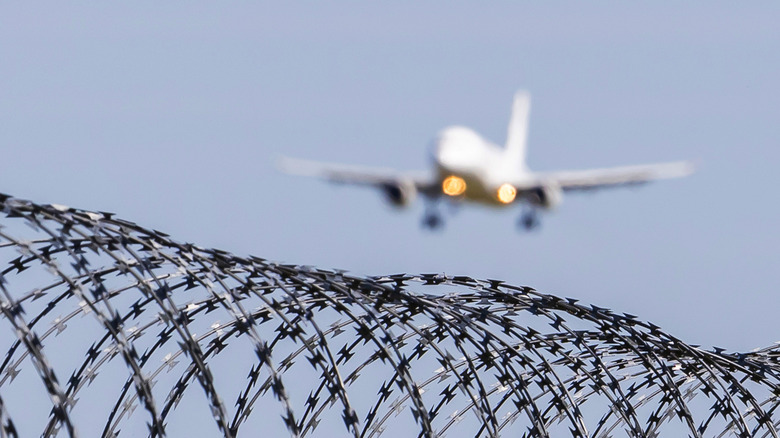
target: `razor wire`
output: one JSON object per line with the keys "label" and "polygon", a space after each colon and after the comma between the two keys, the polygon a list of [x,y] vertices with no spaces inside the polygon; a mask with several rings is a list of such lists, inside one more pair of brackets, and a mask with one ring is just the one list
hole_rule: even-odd
{"label": "razor wire", "polygon": [[197,430],[200,436],[442,436],[601,437],[708,436],[779,436],[780,348],[772,347],[743,354],[691,346],[637,317],[497,281],[458,276],[404,274],[365,278],[341,272],[282,264],[175,241],[160,231],[147,229],[108,213],[39,204],[0,194],[4,219],[0,226],[0,300],[3,356],[0,368],[0,436],[176,436]]}

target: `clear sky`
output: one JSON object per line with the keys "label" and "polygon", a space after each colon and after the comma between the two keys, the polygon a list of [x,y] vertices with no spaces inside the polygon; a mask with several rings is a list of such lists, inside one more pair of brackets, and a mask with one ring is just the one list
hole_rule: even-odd
{"label": "clear sky", "polygon": [[[780,208],[777,201],[780,154],[780,6],[775,2],[657,2],[650,4],[607,2],[431,2],[421,4],[240,2],[18,3],[0,5],[0,193],[114,213],[186,241],[285,262],[343,269],[360,274],[440,272],[501,279],[636,315],[691,343],[744,351],[780,340]],[[596,167],[682,159],[695,159],[700,169],[689,178],[644,186],[567,196],[557,212],[544,217],[542,230],[528,235],[514,231],[518,212],[463,207],[440,234],[420,230],[421,204],[404,213],[391,210],[377,193],[279,174],[273,167],[278,155],[405,169],[426,169],[430,139],[449,124],[464,124],[503,144],[512,93],[522,87],[533,93],[528,164],[538,170]]]}

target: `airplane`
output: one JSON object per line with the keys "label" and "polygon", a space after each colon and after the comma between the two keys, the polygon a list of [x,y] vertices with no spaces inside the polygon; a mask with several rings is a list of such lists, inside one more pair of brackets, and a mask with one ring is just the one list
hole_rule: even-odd
{"label": "airplane", "polygon": [[428,172],[400,172],[395,170],[310,161],[282,157],[278,164],[282,171],[292,174],[319,177],[334,182],[377,187],[394,207],[407,207],[420,193],[427,201],[422,223],[425,228],[440,228],[444,220],[436,207],[438,199],[447,199],[457,202],[471,202],[496,207],[506,207],[518,204],[524,207],[517,226],[527,230],[536,228],[539,224],[538,210],[552,210],[560,204],[564,193],[643,183],[659,179],[682,177],[693,173],[692,163],[683,161],[594,169],[541,172],[530,171],[525,162],[530,108],[530,93],[521,90],[515,93],[505,146],[501,147],[488,141],[471,129],[463,126],[451,126],[443,129],[434,139],[432,147],[433,170]]}

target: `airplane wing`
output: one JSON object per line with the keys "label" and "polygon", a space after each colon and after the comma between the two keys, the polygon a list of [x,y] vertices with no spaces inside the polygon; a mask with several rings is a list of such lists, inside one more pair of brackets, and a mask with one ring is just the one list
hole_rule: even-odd
{"label": "airplane wing", "polygon": [[394,188],[404,189],[411,188],[416,192],[428,194],[435,194],[438,184],[430,173],[422,171],[412,172],[400,172],[396,170],[385,168],[377,168],[295,159],[282,156],[277,162],[278,168],[286,173],[304,176],[316,177],[337,183],[341,183],[379,187],[386,190]]}
{"label": "airplane wing", "polygon": [[584,190],[589,190],[621,185],[645,183],[653,180],[682,177],[691,174],[694,166],[689,162],[680,161],[675,162],[628,166],[585,170],[546,172],[536,173],[531,181],[527,180],[518,185],[518,189],[526,187],[531,188],[551,184],[561,188],[565,191]]}

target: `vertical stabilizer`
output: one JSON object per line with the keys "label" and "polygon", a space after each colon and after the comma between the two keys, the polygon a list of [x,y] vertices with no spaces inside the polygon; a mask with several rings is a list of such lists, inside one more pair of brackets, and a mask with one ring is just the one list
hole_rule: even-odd
{"label": "vertical stabilizer", "polygon": [[510,120],[508,128],[507,139],[505,148],[509,159],[520,167],[525,167],[526,151],[526,145],[528,133],[528,124],[530,109],[530,94],[526,91],[520,90],[515,93]]}

